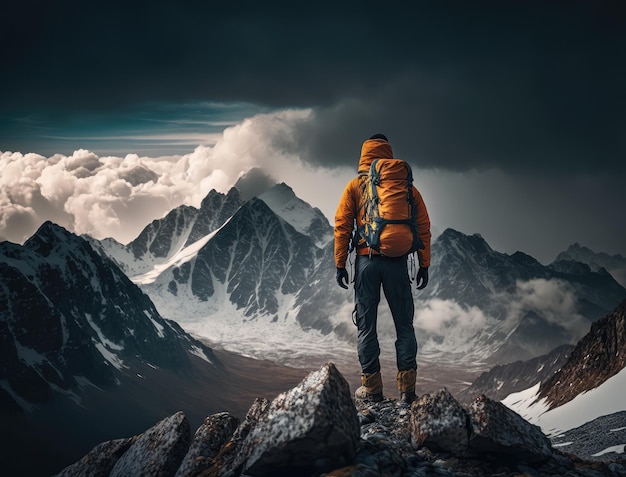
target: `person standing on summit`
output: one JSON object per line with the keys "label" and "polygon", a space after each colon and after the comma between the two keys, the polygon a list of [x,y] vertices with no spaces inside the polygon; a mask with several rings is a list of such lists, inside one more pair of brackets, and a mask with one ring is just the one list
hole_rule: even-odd
{"label": "person standing on summit", "polygon": [[345,188],[336,211],[334,231],[334,254],[337,284],[347,290],[349,279],[346,264],[350,251],[356,248],[356,258],[354,280],[355,304],[355,321],[358,339],[357,349],[361,370],[361,386],[354,392],[357,400],[381,401],[384,397],[379,358],[380,351],[377,333],[377,316],[381,285],[389,305],[396,331],[397,384],[401,400],[410,404],[415,398],[415,385],[417,374],[417,342],[413,326],[414,306],[407,257],[417,251],[419,266],[416,277],[417,289],[423,289],[428,283],[431,237],[429,216],[421,194],[414,186],[410,167],[403,161],[393,158],[392,148],[385,134],[375,134],[363,143],[358,169],[358,176],[352,179]]}

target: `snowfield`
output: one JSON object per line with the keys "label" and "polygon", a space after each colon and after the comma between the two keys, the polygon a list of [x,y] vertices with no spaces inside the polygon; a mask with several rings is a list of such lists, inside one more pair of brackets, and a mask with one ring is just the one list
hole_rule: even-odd
{"label": "snowfield", "polygon": [[548,406],[544,399],[538,400],[539,383],[531,388],[508,396],[501,402],[530,422],[539,426],[546,435],[553,437],[603,416],[626,410],[626,367],[598,387],[587,392],[580,394],[573,400],[559,407],[548,410]]}
{"label": "snowfield", "polygon": [[626,400],[623,393],[626,388],[626,368],[596,388],[580,394],[573,400],[561,406],[549,410],[545,399],[537,399],[539,384],[524,391],[509,395],[502,402],[532,423],[539,426],[551,440],[554,448],[564,452],[575,454],[584,459],[603,461],[611,461],[623,456],[626,445]]}

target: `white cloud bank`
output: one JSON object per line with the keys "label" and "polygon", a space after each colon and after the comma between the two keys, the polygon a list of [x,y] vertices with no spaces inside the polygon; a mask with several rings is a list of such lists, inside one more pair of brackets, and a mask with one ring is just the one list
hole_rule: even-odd
{"label": "white cloud bank", "polygon": [[[223,130],[212,145],[200,145],[187,155],[148,157],[129,154],[122,157],[99,155],[79,147],[70,157],[59,154],[47,157],[38,154],[0,151],[0,239],[21,243],[46,220],[51,220],[78,234],[86,233],[98,238],[113,237],[124,244],[134,239],[148,223],[182,204],[197,206],[212,188],[225,193],[243,173],[256,165],[277,180],[288,183],[300,198],[321,209],[331,221],[344,186],[356,173],[360,144],[355,144],[351,156],[354,165],[330,168],[333,162],[318,158],[313,166],[300,157],[302,125],[319,119],[308,109],[295,109],[255,115]],[[412,163],[416,186],[424,196],[431,218],[432,230],[435,237],[448,226],[469,234],[480,233],[495,250],[510,253],[520,250],[547,264],[574,241],[598,251],[622,254],[624,227],[611,211],[614,204],[623,202],[624,189],[616,179],[607,182],[605,177],[558,177],[559,187],[555,187],[555,178],[509,175],[497,170],[475,171],[460,173],[437,169],[420,169],[420,156],[407,151],[405,159]],[[334,135],[346,135],[343,129],[328,136],[328,150],[339,148],[341,143]],[[581,188],[590,192],[579,195]],[[537,240],[537,226],[542,232]],[[599,203],[588,203],[590,198]]]}
{"label": "white cloud bank", "polygon": [[[148,223],[182,204],[198,206],[212,188],[226,193],[242,174],[256,165],[278,180],[287,182],[301,197],[329,213],[332,204],[336,203],[346,180],[339,173],[307,167],[296,155],[285,152],[284,142],[293,136],[295,127],[310,116],[309,110],[286,110],[270,114],[260,114],[226,129],[213,146],[197,146],[193,152],[185,155],[153,158],[130,154],[123,157],[101,157],[87,150],[78,149],[71,156],[57,155],[46,157],[35,153],[0,152],[0,239],[21,243],[27,238],[46,220],[51,220],[78,234],[89,234],[96,238],[112,237],[123,243],[133,240]],[[325,207],[316,201],[329,186],[338,191],[330,195]]]}
{"label": "white cloud bank", "polygon": [[[575,289],[566,282],[556,279],[533,279],[526,281],[518,280],[514,290],[490,297],[491,311],[500,310],[504,312],[500,319],[490,315],[490,311],[476,306],[463,306],[452,300],[433,298],[424,301],[417,299],[415,303],[415,326],[421,350],[425,355],[458,356],[465,356],[469,359],[481,360],[496,351],[501,342],[489,340],[495,332],[505,336],[514,332],[523,322],[526,315],[531,314],[542,318],[549,325],[553,325],[561,329],[563,339],[573,345],[589,331],[589,322],[578,312],[579,304]],[[542,354],[551,350],[541,348],[547,344],[540,344],[535,347],[533,342],[527,342],[528,351]],[[387,324],[382,328],[388,336],[395,337],[390,317],[385,316]]]}

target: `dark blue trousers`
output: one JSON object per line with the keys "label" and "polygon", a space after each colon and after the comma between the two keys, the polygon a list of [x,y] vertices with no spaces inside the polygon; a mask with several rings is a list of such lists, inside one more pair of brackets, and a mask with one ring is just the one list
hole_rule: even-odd
{"label": "dark blue trousers", "polygon": [[410,281],[408,273],[406,257],[396,258],[389,258],[376,255],[370,256],[358,255],[356,259],[355,289],[356,321],[358,332],[358,354],[362,373],[368,374],[380,371],[379,355],[380,351],[377,333],[377,316],[381,287],[389,304],[396,331],[396,355],[398,372],[417,368],[416,357],[418,347],[413,325],[414,313],[414,307]]}

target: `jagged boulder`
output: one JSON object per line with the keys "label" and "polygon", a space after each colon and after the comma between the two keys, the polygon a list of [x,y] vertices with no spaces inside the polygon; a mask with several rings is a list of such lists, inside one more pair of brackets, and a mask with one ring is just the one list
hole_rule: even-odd
{"label": "jagged boulder", "polygon": [[125,453],[138,438],[138,435],[132,438],[118,439],[101,443],[95,446],[90,452],[77,462],[67,467],[60,472],[56,477],[80,477],[84,476],[97,477],[107,477],[120,457]]}
{"label": "jagged boulder", "polygon": [[519,462],[538,463],[548,460],[552,455],[552,447],[549,440],[538,427],[529,423],[520,416],[499,402],[490,399],[484,395],[478,396],[467,410],[445,389],[438,392],[422,396],[412,404],[410,421],[411,443],[415,449],[427,447],[436,451],[444,451],[459,456],[474,456],[487,455],[505,457]]}
{"label": "jagged boulder", "polygon": [[124,454],[117,462],[110,473],[110,477],[123,477],[133,475],[140,475],[145,477],[174,475],[189,448],[190,440],[190,424],[183,411],[179,412],[161,421],[141,435],[137,440]]}
{"label": "jagged boulder", "polygon": [[216,457],[224,444],[229,440],[237,428],[239,420],[227,412],[223,412],[206,417],[204,422],[198,429],[195,434],[191,445],[176,474],[176,477],[194,477],[208,467],[212,466]]}
{"label": "jagged boulder", "polygon": [[256,426],[260,418],[266,411],[270,404],[268,400],[264,398],[257,398],[248,411],[243,422],[237,428],[233,434],[223,446],[213,460],[213,464],[199,473],[199,477],[216,477],[234,473],[236,461],[241,449],[243,441]]}
{"label": "jagged boulder", "polygon": [[260,476],[290,469],[296,472],[316,471],[321,472],[352,463],[354,458],[360,433],[360,426],[348,383],[332,363],[327,363],[318,371],[310,373],[299,385],[287,392],[280,394],[274,399],[245,439],[240,449],[238,458],[239,466],[245,475]]}
{"label": "jagged boulder", "polygon": [[482,454],[508,455],[519,461],[534,463],[546,461],[552,456],[552,447],[550,442],[538,426],[531,424],[516,413],[508,408],[500,402],[494,401],[482,394],[469,406],[469,415],[472,433],[469,443],[470,450]]}
{"label": "jagged boulder", "polygon": [[[391,476],[526,475],[553,477],[568,475],[573,477],[622,476],[622,463],[585,462],[552,449],[550,442],[540,430],[500,403],[480,395],[467,410],[445,390],[421,397],[410,407],[404,402],[387,399],[377,403],[353,402],[347,383],[331,362],[318,371],[310,374],[296,387],[272,400],[256,399],[242,423],[229,436],[237,421],[227,413],[210,415],[197,431],[191,449],[189,427],[182,411],[166,419],[139,436],[100,444],[79,462],[63,470],[59,476],[135,475],[167,477],[225,477],[323,475],[327,477],[368,476],[387,475]],[[357,409],[362,418],[360,426]]]}
{"label": "jagged boulder", "polygon": [[423,446],[452,453],[458,455],[464,455],[467,451],[469,438],[467,413],[456,399],[445,388],[435,393],[423,395],[412,404],[410,421],[411,435],[411,443],[416,449]]}

